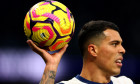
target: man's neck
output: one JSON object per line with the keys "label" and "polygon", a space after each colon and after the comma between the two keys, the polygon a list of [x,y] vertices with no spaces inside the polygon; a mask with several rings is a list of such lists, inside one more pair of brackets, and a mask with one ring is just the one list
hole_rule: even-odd
{"label": "man's neck", "polygon": [[[109,83],[110,81],[110,76],[107,75],[100,70],[95,66],[94,67],[93,63],[84,63],[83,66],[82,71],[80,75],[81,76],[86,79],[90,81],[96,82],[99,83]],[[85,64],[86,64],[86,65],[85,66]]]}

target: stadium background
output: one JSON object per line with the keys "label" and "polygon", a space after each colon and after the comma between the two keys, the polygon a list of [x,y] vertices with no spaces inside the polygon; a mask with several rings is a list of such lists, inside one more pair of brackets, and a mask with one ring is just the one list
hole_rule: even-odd
{"label": "stadium background", "polygon": [[[139,34],[140,28],[140,14],[139,10],[140,6],[138,1],[134,0],[80,0],[57,0],[60,2],[64,4],[70,9],[74,16],[75,17],[76,27],[75,33],[73,38],[69,44],[69,46],[60,63],[57,74],[56,78],[56,82],[58,82],[62,80],[67,80],[80,73],[82,66],[82,60],[80,52],[78,47],[77,36],[78,33],[80,29],[83,25],[84,23],[90,20],[104,20],[111,21],[115,23],[119,26],[121,31],[121,35],[123,39],[123,45],[126,50],[126,54],[124,56],[124,62],[123,60],[124,65],[122,69],[122,71],[120,75],[125,75],[132,79],[136,84],[138,84],[140,77],[140,71],[139,73],[140,67],[139,68],[140,62],[140,32]],[[0,11],[0,21],[1,19],[0,26],[1,26],[0,31],[0,84],[38,84],[41,79],[45,66],[45,64],[42,59],[42,58],[32,51],[26,43],[26,38],[23,31],[23,24],[24,18],[28,10],[36,3],[40,1],[41,0],[3,0],[2,2],[1,0]]]}

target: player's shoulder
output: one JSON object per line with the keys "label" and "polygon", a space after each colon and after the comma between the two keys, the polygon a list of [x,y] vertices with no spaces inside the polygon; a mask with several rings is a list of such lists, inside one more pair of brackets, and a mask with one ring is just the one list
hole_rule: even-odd
{"label": "player's shoulder", "polygon": [[112,75],[111,79],[113,83],[114,84],[134,84],[132,80],[129,78],[125,76],[113,77]]}
{"label": "player's shoulder", "polygon": [[[77,76],[67,81],[62,81],[56,84],[95,84],[93,82],[89,81],[79,76],[78,74]],[[125,76],[120,76],[120,77],[113,77],[112,75],[111,80],[112,81],[111,84],[113,83],[113,84],[134,84],[133,81],[129,78]],[[109,84],[110,84],[110,83]]]}
{"label": "player's shoulder", "polygon": [[84,83],[79,80],[75,77],[67,81],[62,81],[56,84],[87,84],[85,83]]}

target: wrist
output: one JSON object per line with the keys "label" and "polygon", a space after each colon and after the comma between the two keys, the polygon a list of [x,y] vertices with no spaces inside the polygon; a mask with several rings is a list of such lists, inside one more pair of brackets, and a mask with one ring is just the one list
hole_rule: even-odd
{"label": "wrist", "polygon": [[46,70],[49,71],[47,70],[52,71],[58,72],[57,71],[58,65],[54,65],[50,64],[51,65],[46,64],[45,68],[45,72]]}

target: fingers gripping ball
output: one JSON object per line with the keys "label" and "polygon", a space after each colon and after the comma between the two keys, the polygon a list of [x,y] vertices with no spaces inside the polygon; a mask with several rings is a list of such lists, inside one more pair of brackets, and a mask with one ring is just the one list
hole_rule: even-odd
{"label": "fingers gripping ball", "polygon": [[65,46],[71,39],[75,30],[75,23],[74,18],[72,14],[68,8],[66,6],[59,2],[55,1],[43,1],[34,5],[27,13],[24,20],[24,31],[27,38],[32,40],[36,45],[42,48],[44,48],[50,51],[54,51],[59,49]]}

